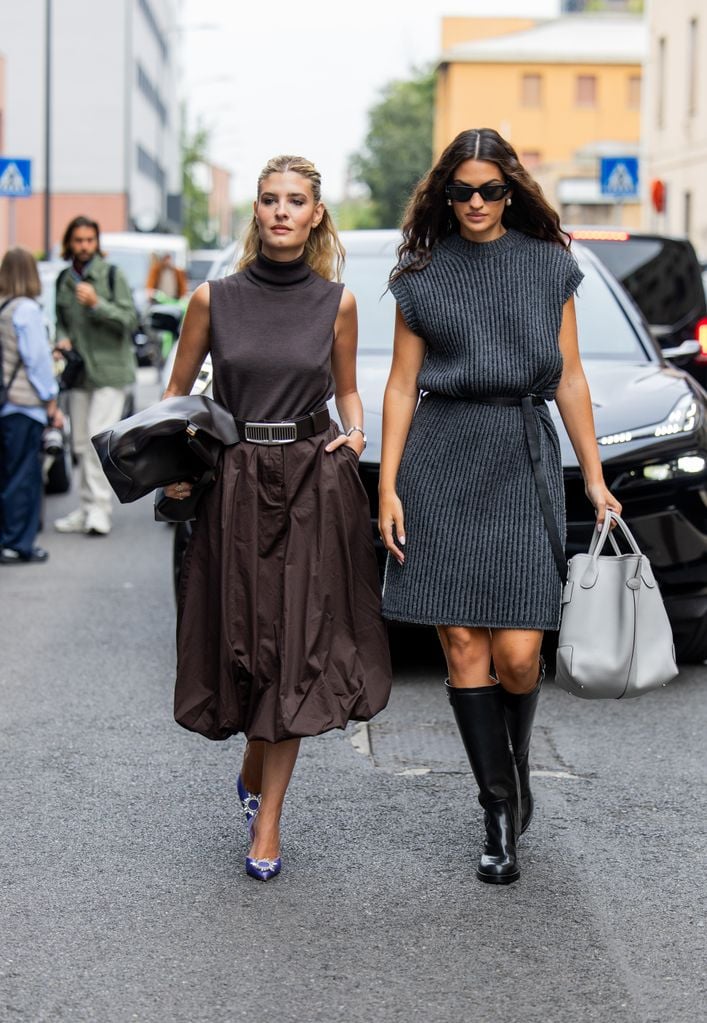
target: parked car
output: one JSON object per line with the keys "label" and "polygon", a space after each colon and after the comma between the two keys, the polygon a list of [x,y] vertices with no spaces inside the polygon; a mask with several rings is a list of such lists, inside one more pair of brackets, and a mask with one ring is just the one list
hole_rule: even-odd
{"label": "parked car", "polygon": [[693,247],[688,239],[626,230],[587,228],[573,228],[569,231],[575,239],[594,252],[626,289],[643,314],[661,348],[671,351],[683,345],[683,355],[677,358],[679,364],[688,370],[703,386],[707,386],[707,304],[701,266]]}
{"label": "parked car", "polygon": [[[684,662],[707,659],[707,394],[690,375],[669,365],[636,306],[598,258],[579,243],[573,247],[585,276],[576,299],[582,357],[592,393],[598,442],[607,482],[624,506],[624,518],[651,559],[672,624],[678,655]],[[364,405],[368,444],[358,466],[371,508],[372,530],[381,569],[385,554],[376,529],[383,393],[390,365],[395,301],[385,287],[400,238],[397,231],[341,232],[347,255],[344,279],[357,298],[359,314],[358,383]],[[561,442],[567,511],[567,555],[587,549],[594,527],[594,512],[586,497],[578,462],[555,407],[551,405]],[[174,574],[177,582],[190,530],[188,526],[177,526],[174,541]],[[194,393],[211,393],[211,366],[207,358],[195,386]]]}
{"label": "parked car", "polygon": [[234,272],[242,243],[236,240],[231,243],[215,254],[213,261],[207,273],[206,279],[218,279],[232,272]]}
{"label": "parked car", "polygon": [[150,302],[146,292],[146,282],[154,253],[169,252],[175,266],[186,270],[187,264],[188,243],[184,236],[159,233],[125,232],[103,232],[101,236],[101,246],[107,261],[119,267],[123,272],[131,289],[138,312],[142,315]]}
{"label": "parked car", "polygon": [[210,269],[215,259],[219,254],[219,250],[215,249],[204,249],[202,250],[190,250],[188,255],[187,266],[188,287],[190,292],[194,290],[198,285],[202,283],[208,278]]}

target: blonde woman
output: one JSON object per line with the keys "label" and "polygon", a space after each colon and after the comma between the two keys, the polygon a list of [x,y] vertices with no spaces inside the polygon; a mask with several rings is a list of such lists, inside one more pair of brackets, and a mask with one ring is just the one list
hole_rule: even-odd
{"label": "blonde woman", "polygon": [[[197,288],[187,309],[175,366],[164,397],[188,394],[207,351],[213,360],[214,397],[235,415],[241,442],[226,451],[219,480],[202,500],[184,565],[178,609],[178,667],[174,714],[181,725],[217,741],[241,731],[249,739],[237,787],[252,839],[245,872],[265,882],[281,870],[279,818],[301,740],[355,720],[368,720],[387,704],[391,680],[387,641],[381,616],[378,581],[367,499],[356,468],[365,443],[363,411],[356,383],[357,316],[354,296],[338,282],[344,253],[321,197],[320,175],[312,164],[302,157],[282,156],[270,160],[259,177],[253,217],[237,273]],[[328,418],[327,401],[334,394],[343,432]],[[169,497],[185,497],[191,488],[185,481],[166,489]]]}

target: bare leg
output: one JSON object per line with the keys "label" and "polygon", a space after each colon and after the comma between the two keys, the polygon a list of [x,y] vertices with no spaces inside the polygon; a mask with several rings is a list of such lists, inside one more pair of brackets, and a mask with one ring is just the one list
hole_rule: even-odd
{"label": "bare leg", "polygon": [[454,687],[469,688],[488,686],[490,682],[489,676],[491,653],[491,635],[488,629],[462,627],[438,626],[437,630],[447,663],[450,685]]}
{"label": "bare leg", "polygon": [[262,798],[261,807],[255,825],[255,833],[249,856],[258,859],[276,859],[280,854],[280,837],[279,824],[285,796],[298,754],[301,739],[290,739],[277,743],[263,742],[264,752],[262,770]]}
{"label": "bare leg", "polygon": [[261,792],[262,783],[263,761],[266,742],[259,740],[247,742],[244,752],[241,773],[242,782],[249,791],[256,794]]}
{"label": "bare leg", "polygon": [[505,629],[493,630],[491,643],[494,665],[498,679],[505,690],[515,695],[530,693],[537,685],[539,674],[540,651],[544,632],[537,630]]}

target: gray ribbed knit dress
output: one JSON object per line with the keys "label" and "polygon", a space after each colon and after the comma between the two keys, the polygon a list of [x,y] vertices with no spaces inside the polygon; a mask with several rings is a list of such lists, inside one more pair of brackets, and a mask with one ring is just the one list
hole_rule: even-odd
{"label": "gray ribbed knit dress", "polygon": [[[389,556],[384,583],[383,612],[388,619],[417,623],[497,628],[558,629],[561,586],[535,484],[520,407],[477,404],[474,399],[535,394],[552,399],[563,371],[558,341],[563,306],[583,278],[572,255],[560,245],[509,230],[499,239],[486,243],[469,242],[454,233],[435,246],[430,264],[422,271],[405,273],[390,285],[409,328],[426,341],[427,353],[417,381],[424,394],[413,419],[396,482],[405,517],[405,563],[401,566]],[[565,533],[564,493],[559,441],[548,410],[542,405],[535,408],[539,429],[542,459],[560,535]]]}

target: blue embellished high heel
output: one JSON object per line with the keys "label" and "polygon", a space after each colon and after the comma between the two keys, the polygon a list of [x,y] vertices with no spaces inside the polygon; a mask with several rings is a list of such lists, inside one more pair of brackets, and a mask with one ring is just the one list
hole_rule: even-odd
{"label": "blue embellished high heel", "polygon": [[248,826],[250,836],[252,841],[253,833],[253,824],[260,808],[262,797],[260,793],[252,793],[245,787],[240,773],[237,779],[237,789],[246,822]]}
{"label": "blue embellished high heel", "polygon": [[280,857],[273,859],[258,859],[247,856],[245,862],[245,868],[248,875],[256,879],[263,881],[267,881],[276,876],[280,873],[282,866],[282,861]]}

